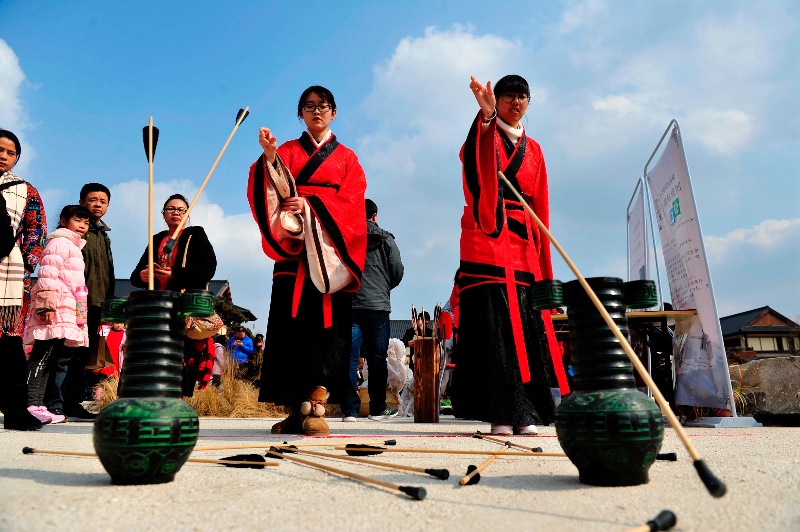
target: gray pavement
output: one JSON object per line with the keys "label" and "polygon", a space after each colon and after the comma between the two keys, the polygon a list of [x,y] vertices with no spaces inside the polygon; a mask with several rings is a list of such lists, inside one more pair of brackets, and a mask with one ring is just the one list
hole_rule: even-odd
{"label": "gray pavement", "polygon": [[[21,454],[24,446],[48,450],[93,452],[91,423],[72,423],[32,432],[0,431],[0,530],[408,530],[483,530],[487,529],[624,531],[643,524],[665,508],[678,515],[677,530],[800,530],[800,429],[774,427],[730,429],[686,428],[694,444],[713,472],[727,483],[729,493],[717,500],[707,493],[674,431],[667,427],[662,452],[678,452],[678,462],[657,462],[650,468],[650,483],[634,487],[601,488],[579,484],[576,468],[565,458],[498,458],[483,472],[478,485],[458,486],[469,464],[480,464],[486,456],[385,453],[373,459],[418,467],[450,469],[450,479],[443,481],[430,476],[328,460],[326,464],[395,484],[425,487],[428,498],[418,502],[399,492],[366,484],[293,463],[258,470],[186,463],[172,483],[146,486],[113,486],[97,458]],[[439,424],[415,424],[410,418],[349,423],[331,419],[331,438],[273,437],[268,429],[276,419],[237,419],[201,418],[199,446],[256,444],[252,450],[194,452],[192,458],[220,458],[231,454],[257,452],[283,440],[339,444],[393,438],[403,448],[497,450],[497,444],[472,438],[476,430],[488,432],[489,425],[444,417]],[[561,452],[553,427],[541,427],[539,437],[509,437],[511,441],[550,452]]]}

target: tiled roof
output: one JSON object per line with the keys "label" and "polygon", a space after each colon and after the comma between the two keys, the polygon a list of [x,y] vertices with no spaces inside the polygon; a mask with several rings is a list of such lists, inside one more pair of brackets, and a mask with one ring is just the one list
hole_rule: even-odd
{"label": "tiled roof", "polygon": [[407,329],[412,326],[412,322],[409,318],[409,320],[390,320],[390,338],[395,338],[402,339]]}
{"label": "tiled roof", "polygon": [[745,326],[769,310],[768,306],[763,307],[720,318],[721,331],[723,336],[738,333]]}
{"label": "tiled roof", "polygon": [[[799,326],[796,323],[767,306],[765,306],[736,314],[720,318],[721,331],[724,336],[739,333],[746,329],[750,332],[766,332],[771,329],[760,330],[764,327],[748,327],[749,324],[765,314],[770,313],[785,322],[787,327],[791,330]],[[770,330],[774,331],[774,327]]]}
{"label": "tiled roof", "polygon": [[232,306],[238,311],[243,314],[246,319],[247,317],[247,321],[254,321],[258,319],[250,310],[240,306],[233,304]]}

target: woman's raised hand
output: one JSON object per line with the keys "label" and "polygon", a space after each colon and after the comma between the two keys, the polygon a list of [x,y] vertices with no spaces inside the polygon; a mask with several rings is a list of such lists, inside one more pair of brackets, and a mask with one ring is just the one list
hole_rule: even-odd
{"label": "woman's raised hand", "polygon": [[492,116],[495,110],[496,104],[496,99],[491,85],[491,81],[487,81],[485,86],[480,83],[474,76],[471,76],[470,88],[478,103],[482,111],[483,118],[488,118]]}
{"label": "woman's raised hand", "polygon": [[263,127],[259,128],[259,143],[261,146],[267,159],[271,164],[275,162],[277,146],[277,137],[272,136],[270,129]]}

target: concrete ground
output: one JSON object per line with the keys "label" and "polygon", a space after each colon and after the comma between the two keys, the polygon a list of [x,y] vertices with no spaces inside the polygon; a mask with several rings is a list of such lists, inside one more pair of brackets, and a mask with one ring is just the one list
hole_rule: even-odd
{"label": "concrete ground", "polygon": [[[657,462],[650,468],[650,483],[633,487],[600,488],[579,484],[576,468],[565,458],[510,457],[497,459],[483,471],[479,484],[464,486],[457,484],[470,464],[481,464],[488,456],[388,453],[372,458],[383,462],[450,470],[450,479],[443,481],[427,475],[305,457],[390,483],[426,488],[428,498],[418,502],[396,490],[370,485],[284,460],[280,466],[256,470],[187,463],[170,484],[114,487],[97,458],[41,454],[23,455],[23,446],[46,450],[93,452],[91,423],[70,423],[46,427],[39,432],[0,431],[0,530],[331,530],[483,530],[488,529],[625,531],[645,523],[666,508],[677,514],[677,531],[800,530],[800,428],[769,427],[744,429],[687,428],[692,441],[713,472],[727,484],[728,493],[718,500],[708,494],[673,429],[666,429],[662,452],[678,452],[678,462]],[[195,451],[191,458],[218,458],[239,453],[259,452],[283,440],[340,444],[369,440],[397,439],[397,448],[496,450],[501,446],[471,437],[478,430],[488,433],[489,425],[444,417],[439,424],[416,424],[409,418],[351,423],[330,420],[332,435],[328,438],[281,437],[268,434],[274,419],[201,419],[199,445],[254,445],[252,450]],[[552,452],[561,452],[553,427],[542,427],[539,436],[510,436],[510,441]]]}

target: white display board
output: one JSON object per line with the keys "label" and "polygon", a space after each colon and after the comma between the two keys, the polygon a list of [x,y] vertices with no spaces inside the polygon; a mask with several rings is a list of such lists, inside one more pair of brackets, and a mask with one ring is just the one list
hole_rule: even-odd
{"label": "white display board", "polygon": [[676,381],[675,398],[677,404],[718,408],[730,408],[731,393],[729,373],[714,295],[684,149],[678,128],[674,127],[659,161],[647,175],[650,193],[653,200],[673,309],[697,309],[697,319],[687,321],[688,331],[675,330],[677,338],[688,332],[687,338],[675,361]]}
{"label": "white display board", "polygon": [[647,246],[644,201],[644,186],[638,186],[630,208],[627,214],[629,264],[628,281],[650,279],[649,264],[647,258],[648,250]]}

